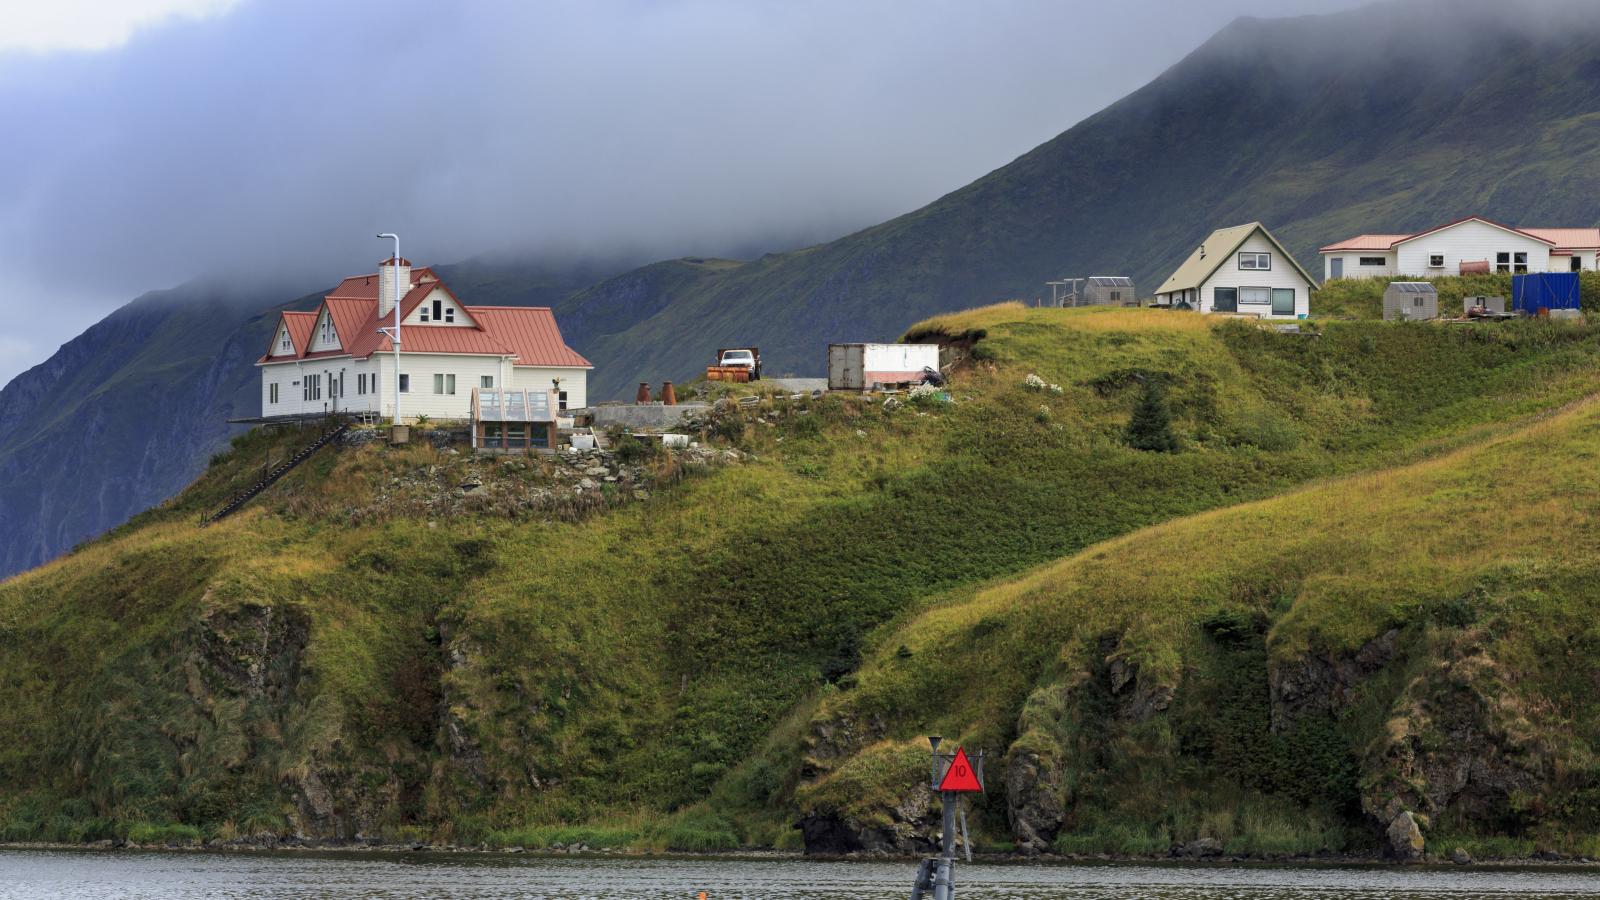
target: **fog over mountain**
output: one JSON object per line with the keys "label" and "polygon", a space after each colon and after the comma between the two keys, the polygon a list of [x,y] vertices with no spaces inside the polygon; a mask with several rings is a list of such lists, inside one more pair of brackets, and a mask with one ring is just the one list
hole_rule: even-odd
{"label": "fog over mountain", "polygon": [[[824,240],[914,208],[1014,158],[1151,77],[1237,14],[1281,15],[1351,7],[1357,0],[1130,0],[1113,8],[1038,0],[976,4],[952,2],[624,2],[456,3],[291,1],[194,4],[209,14],[154,20],[120,44],[96,30],[91,49],[49,49],[65,28],[17,19],[0,49],[0,113],[21,127],[0,144],[0,257],[18,296],[49,297],[48,313],[0,327],[0,385],[132,296],[208,274],[280,280],[285,298],[367,265],[385,250],[370,235],[395,229],[418,259],[442,263],[497,247],[543,254],[599,253],[608,255],[747,254]],[[73,16],[112,16],[124,7],[78,0]],[[28,28],[43,28],[40,48],[28,49]]]}

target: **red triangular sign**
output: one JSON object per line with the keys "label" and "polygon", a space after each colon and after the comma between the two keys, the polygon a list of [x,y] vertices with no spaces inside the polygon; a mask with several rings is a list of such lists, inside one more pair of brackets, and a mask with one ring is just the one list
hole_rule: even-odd
{"label": "red triangular sign", "polygon": [[983,788],[963,748],[958,747],[956,754],[939,785],[939,791],[960,792],[982,792]]}

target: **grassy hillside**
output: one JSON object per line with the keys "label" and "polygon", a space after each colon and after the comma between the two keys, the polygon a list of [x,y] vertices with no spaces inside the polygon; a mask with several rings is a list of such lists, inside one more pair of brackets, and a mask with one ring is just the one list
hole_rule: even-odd
{"label": "grassy hillside", "polygon": [[[1594,330],[1549,322],[1458,328],[1331,322],[1314,338],[1147,310],[1037,310],[1004,305],[925,323],[920,329],[982,336],[979,365],[957,378],[948,404],[932,398],[899,405],[852,397],[768,401],[745,413],[723,413],[703,439],[754,454],[736,465],[681,471],[657,458],[659,486],[646,500],[554,508],[522,502],[549,488],[550,472],[417,447],[327,450],[234,518],[202,531],[192,521],[304,435],[251,434],[185,493],[71,556],[0,585],[0,727],[19,737],[0,751],[0,836],[70,839],[116,834],[234,837],[264,833],[537,844],[562,839],[699,849],[797,843],[796,821],[871,822],[902,784],[893,764],[929,723],[997,749],[1060,738],[1038,710],[1079,700],[1047,689],[1076,670],[1083,635],[1115,633],[1138,683],[1176,687],[1173,714],[1188,708],[1195,608],[1254,649],[1234,660],[1244,685],[1276,654],[1363,641],[1368,615],[1329,619],[1322,605],[1277,607],[1285,594],[1225,581],[1269,538],[1274,550],[1249,576],[1286,590],[1315,579],[1333,550],[1260,524],[1300,486],[1372,470],[1420,463],[1455,472],[1463,451],[1513,444],[1529,423],[1591,392]],[[1026,599],[1088,547],[1156,546],[1107,590],[1045,592],[1068,606]],[[1164,384],[1181,450],[1171,454],[1132,451],[1121,434],[1144,383]],[[1188,601],[1139,602],[1159,584],[1194,586],[1208,509],[1251,518],[1214,531],[1226,553]],[[1107,811],[1169,786],[1098,766]],[[1414,587],[1395,585],[1387,602],[1428,604],[1443,574],[1425,569]],[[932,678],[962,671],[984,700],[957,707]],[[1360,816],[1318,794],[1329,827],[1357,827]],[[1442,501],[1429,533],[1452,544],[1453,507]],[[467,503],[454,486],[473,481],[495,502]],[[1009,830],[993,806],[984,826],[990,840]],[[1195,782],[1198,809],[1225,788]],[[1162,826],[1134,804],[1140,835]],[[1247,696],[1238,715],[1252,729],[1259,710]],[[1192,539],[1181,553],[1158,525]],[[1238,789],[1279,802],[1254,780]],[[1466,816],[1461,830],[1500,828]]]}
{"label": "grassy hillside", "polygon": [[[923,733],[941,733],[1008,753],[1004,791],[1046,783],[1055,848],[1077,852],[1160,852],[1174,842],[1214,837],[1236,852],[1296,853],[1363,849],[1375,844],[1358,811],[1388,822],[1400,809],[1415,812],[1433,849],[1532,853],[1536,847],[1592,856],[1600,845],[1597,703],[1600,546],[1590,528],[1600,495],[1589,470],[1600,447],[1600,403],[1591,398],[1548,418],[1423,463],[1335,480],[1277,498],[1182,519],[1106,543],[1010,582],[938,598],[881,637],[851,692],[828,698],[814,721],[873,721],[872,742],[803,793],[805,804],[882,818],[882,796],[908,792],[926,774]],[[1291,679],[1326,664],[1358,670],[1326,696],[1303,696]],[[994,827],[1009,798],[996,791],[987,803]],[[1012,810],[1041,800],[1012,796]]]}

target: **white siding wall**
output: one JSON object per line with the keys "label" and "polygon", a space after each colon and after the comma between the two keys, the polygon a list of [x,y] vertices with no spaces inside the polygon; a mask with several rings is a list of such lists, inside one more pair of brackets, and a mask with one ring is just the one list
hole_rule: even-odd
{"label": "white siding wall", "polygon": [[[362,411],[376,408],[377,395],[373,393],[360,394],[358,375],[372,372],[372,365],[364,361],[355,361],[346,356],[298,362],[261,364],[261,415],[268,416],[317,414],[339,411]],[[307,376],[320,376],[320,398],[305,399]],[[278,386],[278,403],[271,403],[271,386],[275,382]],[[342,376],[343,396],[336,395]]]}
{"label": "white siding wall", "polygon": [[1572,258],[1577,257],[1581,262],[1583,271],[1596,271],[1596,250],[1574,250],[1571,256],[1552,256],[1550,262],[1551,270],[1559,272],[1569,271]]}
{"label": "white siding wall", "polygon": [[[1549,271],[1549,246],[1531,238],[1515,234],[1482,222],[1468,221],[1425,236],[1401,243],[1398,247],[1397,274],[1409,277],[1424,277],[1459,274],[1461,261],[1488,260],[1491,272],[1496,271],[1497,253],[1528,253],[1528,272]],[[1431,254],[1444,254],[1443,268],[1429,268],[1428,263]]]}
{"label": "white siding wall", "polygon": [[[435,289],[425,297],[411,313],[402,319],[402,328],[406,325],[438,325],[446,327],[470,327],[473,323],[470,317],[453,301],[448,293],[442,290]],[[433,300],[439,300],[441,317],[448,310],[453,310],[454,321],[447,322],[442,319],[435,320],[432,315]],[[428,321],[424,322],[422,317],[425,310],[428,314]]]}
{"label": "white siding wall", "polygon": [[[499,357],[440,354],[401,354],[400,373],[410,376],[410,390],[401,399],[402,418],[409,421],[419,414],[424,414],[435,420],[467,420],[470,415],[471,389],[479,385],[480,376],[494,376],[499,385],[500,361]],[[385,414],[392,412],[392,356],[382,362],[388,373],[383,381]],[[435,393],[435,374],[455,374],[455,394]]]}
{"label": "white siding wall", "polygon": [[[481,385],[480,377],[492,375],[496,388],[551,390],[551,378],[560,377],[570,409],[587,406],[586,369],[513,366],[498,357],[442,354],[402,354],[400,372],[410,376],[410,389],[401,400],[402,417],[409,422],[422,413],[435,420],[465,420],[470,414],[471,390]],[[394,366],[392,353],[380,353],[365,361],[343,357],[261,364],[261,415],[266,416],[317,414],[335,411],[372,411],[388,417],[393,414]],[[434,374],[455,374],[455,394],[435,394]],[[321,375],[321,399],[303,400],[305,381],[308,375]],[[270,384],[278,383],[279,403],[270,403]],[[340,374],[343,378],[343,397],[333,396]],[[367,393],[360,392],[361,374],[369,376]]]}
{"label": "white siding wall", "polygon": [[[1324,280],[1334,279],[1332,261],[1337,258],[1343,260],[1343,278],[1388,277],[1395,275],[1395,254],[1391,251],[1369,251],[1365,252],[1342,251],[1333,253],[1323,253],[1324,267]],[[1360,261],[1364,258],[1381,258],[1385,260],[1385,264],[1381,266],[1363,266]]]}
{"label": "white siding wall", "polygon": [[577,409],[587,406],[586,380],[588,370],[577,368],[514,366],[511,376],[511,382],[507,387],[514,389],[538,389],[547,390],[552,388],[551,382],[553,378],[561,378],[561,390],[568,394],[568,409]]}
{"label": "white siding wall", "polygon": [[[1279,316],[1279,318],[1291,318],[1309,314],[1309,286],[1298,270],[1274,245],[1258,232],[1252,236],[1202,285],[1198,299],[1198,309],[1202,312],[1212,312],[1213,289],[1217,287],[1245,287],[1286,288],[1295,290],[1295,316]],[[1272,254],[1272,267],[1269,271],[1240,270],[1238,260],[1239,253],[1265,252]],[[1270,315],[1270,306],[1248,306],[1240,303],[1238,313],[1247,315],[1259,311],[1264,316]]]}
{"label": "white siding wall", "polygon": [[[328,312],[324,308],[313,326],[309,351],[312,353],[343,349],[340,342],[342,337],[338,335],[332,324]],[[327,341],[322,338],[325,324],[329,335]]]}

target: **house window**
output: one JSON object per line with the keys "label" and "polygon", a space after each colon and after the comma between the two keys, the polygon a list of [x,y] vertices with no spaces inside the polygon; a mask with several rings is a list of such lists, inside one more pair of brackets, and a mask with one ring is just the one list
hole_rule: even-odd
{"label": "house window", "polygon": [[1243,270],[1262,271],[1271,269],[1271,253],[1243,252],[1239,256],[1239,269]]}
{"label": "house window", "polygon": [[1572,258],[1570,262],[1570,271],[1575,272],[1580,272],[1582,269],[1582,258],[1575,255]]}
{"label": "house window", "polygon": [[442,301],[438,299],[432,300],[432,317],[434,321],[441,321],[444,317],[442,313],[443,309]]}
{"label": "house window", "polygon": [[1238,289],[1229,287],[1215,287],[1214,291],[1212,308],[1213,312],[1236,312],[1238,304]]}
{"label": "house window", "polygon": [[454,374],[436,374],[434,376],[434,394],[446,394],[453,395],[456,391],[456,378]]}
{"label": "house window", "polygon": [[1528,273],[1528,254],[1525,252],[1516,252],[1514,255],[1514,264],[1513,269],[1514,273]]}
{"label": "house window", "polygon": [[367,377],[365,373],[358,373],[358,395],[364,395],[366,392],[366,379]]}
{"label": "house window", "polygon": [[480,376],[480,387],[484,389],[492,389],[494,386],[494,376],[490,375]]}
{"label": "house window", "polygon": [[399,374],[399,393],[410,393],[410,379],[409,374]]}
{"label": "house window", "polygon": [[332,330],[331,329],[331,320],[324,318],[321,324],[321,341],[325,343],[331,341]]}
{"label": "house window", "polygon": [[1424,302],[1423,298],[1419,296],[1414,299],[1413,303],[1414,307],[1420,308],[1424,306]]}
{"label": "house window", "polygon": [[420,321],[427,324],[430,320],[428,307],[425,305],[420,308]]}
{"label": "house window", "polygon": [[568,394],[565,390],[558,393],[558,410],[563,412],[568,409]]}
{"label": "house window", "polygon": [[1238,292],[1238,304],[1243,305],[1268,305],[1272,302],[1271,289],[1264,287],[1239,287]]}
{"label": "house window", "polygon": [[275,382],[269,385],[269,403],[276,404],[279,402],[279,384]]}
{"label": "house window", "polygon": [[1445,264],[1445,256],[1441,253],[1431,253],[1428,258],[1428,267],[1433,268],[1443,268]]}
{"label": "house window", "polygon": [[454,315],[455,311],[453,307],[448,307],[444,309],[444,321],[447,323],[452,323],[456,320]]}
{"label": "house window", "polygon": [[[1387,265],[1387,259],[1384,257],[1359,257],[1359,265],[1366,267],[1381,267]],[[1442,263],[1434,263],[1430,262],[1430,265],[1442,265]]]}
{"label": "house window", "polygon": [[1506,252],[1497,253],[1496,270],[1497,273],[1505,273],[1510,272],[1510,253]]}
{"label": "house window", "polygon": [[283,330],[279,344],[281,352],[291,352],[293,349],[292,341],[287,330]]}

